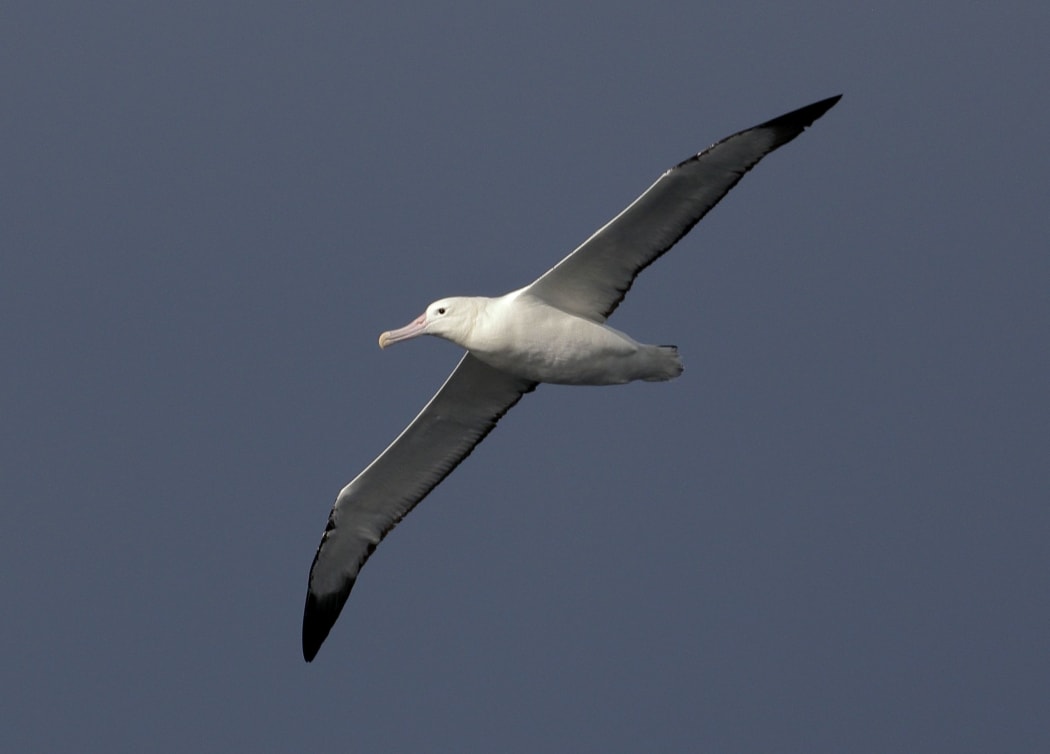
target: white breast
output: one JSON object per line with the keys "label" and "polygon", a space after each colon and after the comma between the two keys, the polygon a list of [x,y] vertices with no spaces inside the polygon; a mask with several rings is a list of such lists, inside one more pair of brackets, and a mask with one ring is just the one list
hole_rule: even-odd
{"label": "white breast", "polygon": [[506,296],[490,300],[476,322],[466,347],[480,359],[502,371],[539,382],[581,385],[603,385],[620,384],[636,380],[667,380],[681,373],[681,366],[674,348],[641,344],[616,329],[561,311],[521,291],[516,291]]}

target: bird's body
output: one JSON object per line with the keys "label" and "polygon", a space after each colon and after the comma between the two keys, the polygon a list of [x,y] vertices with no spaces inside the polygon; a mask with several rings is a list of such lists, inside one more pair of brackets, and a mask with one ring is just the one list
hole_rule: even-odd
{"label": "bird's body", "polygon": [[529,293],[527,287],[499,297],[455,297],[441,300],[428,307],[427,315],[432,316],[432,332],[461,346],[492,367],[535,382],[590,386],[621,384],[637,380],[668,380],[682,373],[682,365],[673,346],[645,346],[610,326],[562,311]]}
{"label": "bird's body", "polygon": [[425,334],[443,337],[468,351],[432,400],[386,450],[339,493],[311,567],[303,624],[303,651],[306,661],[312,660],[336,620],[363,565],[385,535],[473,450],[510,408],[542,382],[576,385],[605,385],[673,379],[683,372],[676,347],[644,345],[605,324],[640,272],[670,249],[765,155],[796,137],[839,100],[834,96],[730,136],[664,173],[648,190],[568,256],[528,286],[496,298],[456,297],[435,301],[412,323],[379,336],[381,347]]}

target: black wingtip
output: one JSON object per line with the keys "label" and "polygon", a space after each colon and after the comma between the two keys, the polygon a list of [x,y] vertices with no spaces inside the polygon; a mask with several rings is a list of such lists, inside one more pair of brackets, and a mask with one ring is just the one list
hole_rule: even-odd
{"label": "black wingtip", "polygon": [[840,93],[802,108],[799,112],[806,115],[811,123],[820,117],[841,100],[843,95]]}
{"label": "black wingtip", "polygon": [[321,620],[317,600],[313,594],[308,594],[304,611],[302,631],[302,648],[304,660],[309,663],[314,659],[334,623]]}
{"label": "black wingtip", "polygon": [[810,125],[823,115],[842,98],[842,93],[803,107],[773,119],[761,125],[760,127],[775,128],[788,128],[799,132]]}
{"label": "black wingtip", "polygon": [[314,659],[336,621],[350,593],[351,582],[350,586],[339,592],[319,597],[312,592],[308,592],[304,609],[302,633],[302,647],[304,660],[309,663]]}

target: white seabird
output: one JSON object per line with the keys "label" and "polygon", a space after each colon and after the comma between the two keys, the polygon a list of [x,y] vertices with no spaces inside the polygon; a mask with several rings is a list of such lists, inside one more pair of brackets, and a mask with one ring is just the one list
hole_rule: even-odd
{"label": "white seabird", "polygon": [[425,334],[446,338],[468,351],[431,401],[386,450],[339,493],[310,570],[302,633],[304,659],[312,661],[335,622],[364,563],[387,533],[471,452],[512,406],[541,382],[582,385],[609,385],[641,380],[671,380],[683,372],[675,347],[643,345],[603,323],[624,297],[638,273],[672,247],[763,157],[794,138],[841,99],[839,94],[727,137],[664,173],[647,191],[549,271],[528,286],[496,298],[456,297],[438,300],[408,326],[381,334],[380,347]]}

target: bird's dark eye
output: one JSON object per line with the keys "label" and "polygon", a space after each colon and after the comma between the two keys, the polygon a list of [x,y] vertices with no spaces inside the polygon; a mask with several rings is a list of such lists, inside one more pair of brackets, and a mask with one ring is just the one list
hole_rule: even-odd
{"label": "bird's dark eye", "polygon": [[444,307],[440,307],[439,309],[438,307],[437,313],[441,315],[445,314],[446,310]]}

